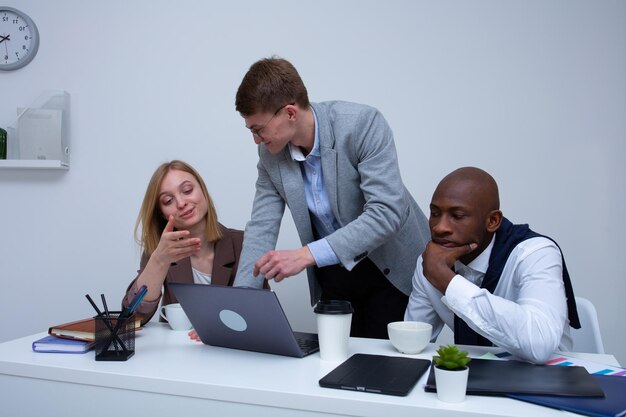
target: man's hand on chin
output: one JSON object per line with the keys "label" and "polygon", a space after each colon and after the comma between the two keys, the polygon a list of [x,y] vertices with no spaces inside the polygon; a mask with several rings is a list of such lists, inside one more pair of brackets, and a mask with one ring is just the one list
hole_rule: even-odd
{"label": "man's hand on chin", "polygon": [[455,273],[452,268],[455,262],[461,257],[471,252],[477,248],[477,243],[471,243],[458,246],[450,247],[431,241],[427,244],[425,251],[422,255],[423,261],[423,271],[425,276],[432,285],[444,295],[450,282],[455,275]]}

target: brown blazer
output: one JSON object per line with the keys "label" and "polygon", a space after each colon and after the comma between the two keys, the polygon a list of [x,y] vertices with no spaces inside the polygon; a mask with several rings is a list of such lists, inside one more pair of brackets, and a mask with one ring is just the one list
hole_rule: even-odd
{"label": "brown blazer", "polygon": [[[211,280],[212,284],[232,286],[237,271],[242,245],[244,232],[240,230],[227,228],[220,224],[220,229],[222,233],[222,238],[215,242],[215,250]],[[165,305],[178,302],[168,284],[172,282],[193,283],[193,276],[190,258],[184,258],[176,263],[172,263],[165,278],[162,295],[159,299],[142,302],[136,309],[136,314],[141,317],[142,325],[148,322],[153,316],[157,310],[158,304]],[[144,253],[141,260],[137,276],[129,285],[122,303],[123,307],[127,306],[137,290],[136,285],[136,280],[147,264],[149,257]],[[160,316],[159,321],[164,321]]]}

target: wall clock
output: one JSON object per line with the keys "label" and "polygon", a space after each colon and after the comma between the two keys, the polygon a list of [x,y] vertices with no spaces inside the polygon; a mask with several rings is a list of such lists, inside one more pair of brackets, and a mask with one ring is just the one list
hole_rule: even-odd
{"label": "wall clock", "polygon": [[10,7],[0,6],[0,69],[5,71],[14,70],[21,68],[28,64],[34,57],[38,51],[39,43],[39,33],[35,24],[29,16],[18,10]]}

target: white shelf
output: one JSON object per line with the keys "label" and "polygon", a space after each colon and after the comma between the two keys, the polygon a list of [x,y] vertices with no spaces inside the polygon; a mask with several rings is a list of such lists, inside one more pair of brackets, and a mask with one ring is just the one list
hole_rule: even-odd
{"label": "white shelf", "polygon": [[0,160],[0,169],[52,169],[69,170],[69,164],[63,161],[57,160],[30,160],[10,159],[8,160]]}

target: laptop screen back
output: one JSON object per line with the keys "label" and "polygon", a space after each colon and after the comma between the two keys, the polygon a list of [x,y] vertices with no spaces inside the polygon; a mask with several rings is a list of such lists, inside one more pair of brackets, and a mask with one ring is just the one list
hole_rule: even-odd
{"label": "laptop screen back", "polygon": [[204,344],[216,346],[298,357],[305,356],[297,342],[290,325],[274,292],[270,290],[240,287],[230,287],[226,286],[176,283],[169,283],[172,290]]}

